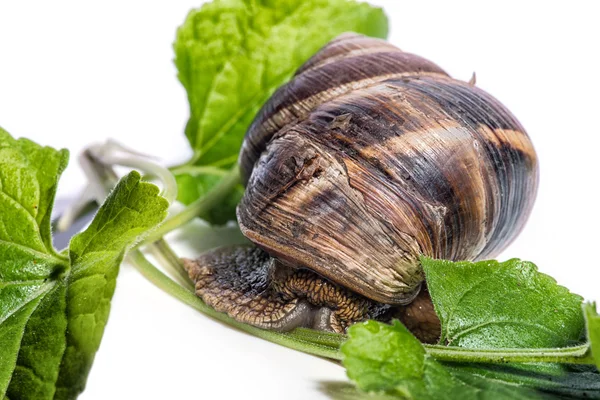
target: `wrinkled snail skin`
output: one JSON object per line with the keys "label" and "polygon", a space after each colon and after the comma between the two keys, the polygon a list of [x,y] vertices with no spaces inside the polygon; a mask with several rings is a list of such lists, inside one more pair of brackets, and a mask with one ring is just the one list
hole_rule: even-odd
{"label": "wrinkled snail skin", "polygon": [[[537,158],[530,139],[514,116],[492,96],[468,83],[453,79],[436,65],[420,57],[406,53],[384,41],[346,33],[324,47],[298,70],[295,76],[266,103],[245,136],[239,162],[247,189],[236,213],[243,234],[277,261],[264,268],[268,282],[259,296],[257,286],[249,289],[240,273],[241,257],[227,259],[226,275],[208,261],[187,262],[189,272],[196,275],[197,293],[216,308],[246,322],[251,314],[257,326],[285,329],[300,325],[339,331],[358,320],[386,314],[378,305],[405,305],[415,300],[424,279],[419,260],[420,254],[451,260],[475,260],[495,256],[515,238],[527,220],[536,195],[538,178]],[[434,337],[437,318],[425,293],[399,315],[425,338]],[[263,311],[252,310],[247,292],[264,303]],[[296,311],[303,307],[312,308],[312,313]],[[219,300],[219,287],[228,287]],[[275,316],[269,310],[288,310]],[[283,295],[278,290],[294,286]],[[287,269],[300,272],[273,273]],[[223,283],[231,279],[245,283]]]}

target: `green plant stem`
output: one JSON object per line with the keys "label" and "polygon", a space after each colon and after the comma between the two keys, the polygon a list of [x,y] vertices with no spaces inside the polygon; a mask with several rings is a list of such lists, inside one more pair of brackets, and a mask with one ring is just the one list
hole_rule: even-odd
{"label": "green plant stem", "polygon": [[153,245],[149,247],[150,252],[156,257],[160,264],[166,268],[172,275],[176,277],[176,281],[190,291],[194,291],[194,286],[187,273],[180,258],[175,253],[165,239],[161,238],[153,243]]}
{"label": "green plant stem", "polygon": [[170,169],[171,172],[176,175],[180,174],[201,175],[214,175],[223,176],[227,174],[226,170],[213,166],[202,166],[188,165],[187,164],[176,167]]}
{"label": "green plant stem", "polygon": [[191,158],[187,161],[183,163],[179,164],[169,167],[169,169],[174,175],[177,174],[181,173],[181,170],[195,165],[196,161],[197,162],[201,155],[201,153],[195,150]]}
{"label": "green plant stem", "polygon": [[153,231],[142,241],[134,247],[137,248],[151,243],[161,238],[166,234],[174,229],[178,228],[197,217],[204,215],[217,204],[224,200],[231,192],[235,186],[241,182],[239,168],[236,164],[221,180],[215,187],[204,196],[190,204],[182,211],[170,217],[161,225],[157,229]]}
{"label": "green plant stem", "polygon": [[439,361],[481,363],[524,363],[539,362],[556,363],[579,364],[592,364],[594,362],[589,354],[589,343],[577,346],[564,348],[534,349],[474,349],[435,345],[425,345],[427,352],[434,358]]}
{"label": "green plant stem", "polygon": [[332,340],[329,334],[321,335],[317,332],[313,333],[303,330],[286,333],[282,333],[260,329],[234,320],[225,314],[218,312],[204,303],[193,293],[179,285],[149,262],[139,250],[132,250],[129,254],[129,260],[139,272],[156,286],[191,307],[211,317],[257,337],[294,349],[310,354],[333,359],[340,360],[341,354],[338,349],[340,343],[336,342],[331,346]]}

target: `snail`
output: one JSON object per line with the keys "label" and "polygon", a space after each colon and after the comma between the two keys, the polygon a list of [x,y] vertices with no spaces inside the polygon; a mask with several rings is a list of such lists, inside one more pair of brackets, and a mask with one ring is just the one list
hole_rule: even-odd
{"label": "snail", "polygon": [[422,341],[435,341],[440,327],[425,286],[420,255],[451,260],[478,260],[495,256],[517,236],[529,216],[537,192],[538,170],[536,154],[530,139],[516,118],[497,100],[471,83],[453,79],[434,63],[401,50],[382,40],[349,33],[337,37],[299,68],[292,80],[277,90],[260,111],[245,136],[238,162],[247,189],[236,211],[241,232],[255,245],[216,249],[194,260],[184,259],[184,265],[195,284],[197,295],[212,307],[240,321],[266,329],[287,330],[300,326],[343,333],[350,324],[367,319],[387,320],[398,316]]}

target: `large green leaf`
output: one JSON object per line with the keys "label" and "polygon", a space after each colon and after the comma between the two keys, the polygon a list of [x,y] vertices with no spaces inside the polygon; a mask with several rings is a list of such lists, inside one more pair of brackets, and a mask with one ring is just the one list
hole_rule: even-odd
{"label": "large green leaf", "polygon": [[183,25],[179,28],[174,46],[179,79],[187,91],[190,107],[190,117],[186,129],[186,134],[195,153],[195,160],[201,165],[229,166],[236,161],[243,136],[258,110],[276,89],[290,78],[298,67],[331,39],[345,31],[354,31],[368,35],[380,37],[387,37],[387,20],[382,10],[363,3],[349,0],[214,0],[190,12]]}
{"label": "large green leaf", "polygon": [[75,398],[83,389],[107,321],[119,266],[127,248],[146,231],[156,226],[166,215],[167,201],[158,195],[158,187],[141,181],[139,173],[133,172],[122,179],[98,212],[91,225],[83,232],[73,238],[67,252],[60,254],[51,247],[50,216],[58,179],[67,162],[68,152],[40,146],[25,139],[16,140],[0,128],[0,366],[0,398],[29,399]]}
{"label": "large green leaf", "polygon": [[496,261],[466,262],[454,262],[442,260],[435,260],[423,257],[421,261],[426,275],[427,285],[437,313],[442,323],[441,343],[453,346],[476,348],[541,348],[562,347],[572,345],[581,339],[584,327],[584,322],[581,310],[582,298],[569,292],[566,288],[559,286],[553,278],[539,272],[534,264],[516,259],[501,263]]}

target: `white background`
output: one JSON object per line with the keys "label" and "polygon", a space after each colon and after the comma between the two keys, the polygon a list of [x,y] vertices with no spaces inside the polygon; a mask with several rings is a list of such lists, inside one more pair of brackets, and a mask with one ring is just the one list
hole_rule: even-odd
{"label": "white background", "polygon": [[[535,210],[524,232],[499,259],[518,257],[536,262],[540,269],[585,298],[599,300],[600,268],[600,219],[598,195],[600,61],[598,57],[599,14],[594,2],[537,3],[517,1],[487,2],[372,1],[385,7],[391,20],[390,42],[434,61],[458,79],[467,80],[477,71],[477,84],[494,95],[512,110],[529,132],[540,157],[541,183]],[[201,0],[168,2],[136,1],[73,2],[61,1],[0,1],[0,125],[16,136],[25,136],[46,145],[70,148],[73,157],[59,188],[59,197],[71,197],[82,184],[83,176],[73,158],[87,143],[113,137],[138,150],[161,157],[166,164],[185,160],[190,153],[182,131],[188,114],[186,96],[176,77],[171,46],[177,28],[190,8],[198,6]],[[109,323],[82,399],[274,398],[326,398],[319,388],[322,381],[345,381],[344,370],[330,362],[279,347],[228,328],[180,304],[149,284],[127,265],[120,276]],[[182,255],[193,254],[193,237],[177,238]]]}

